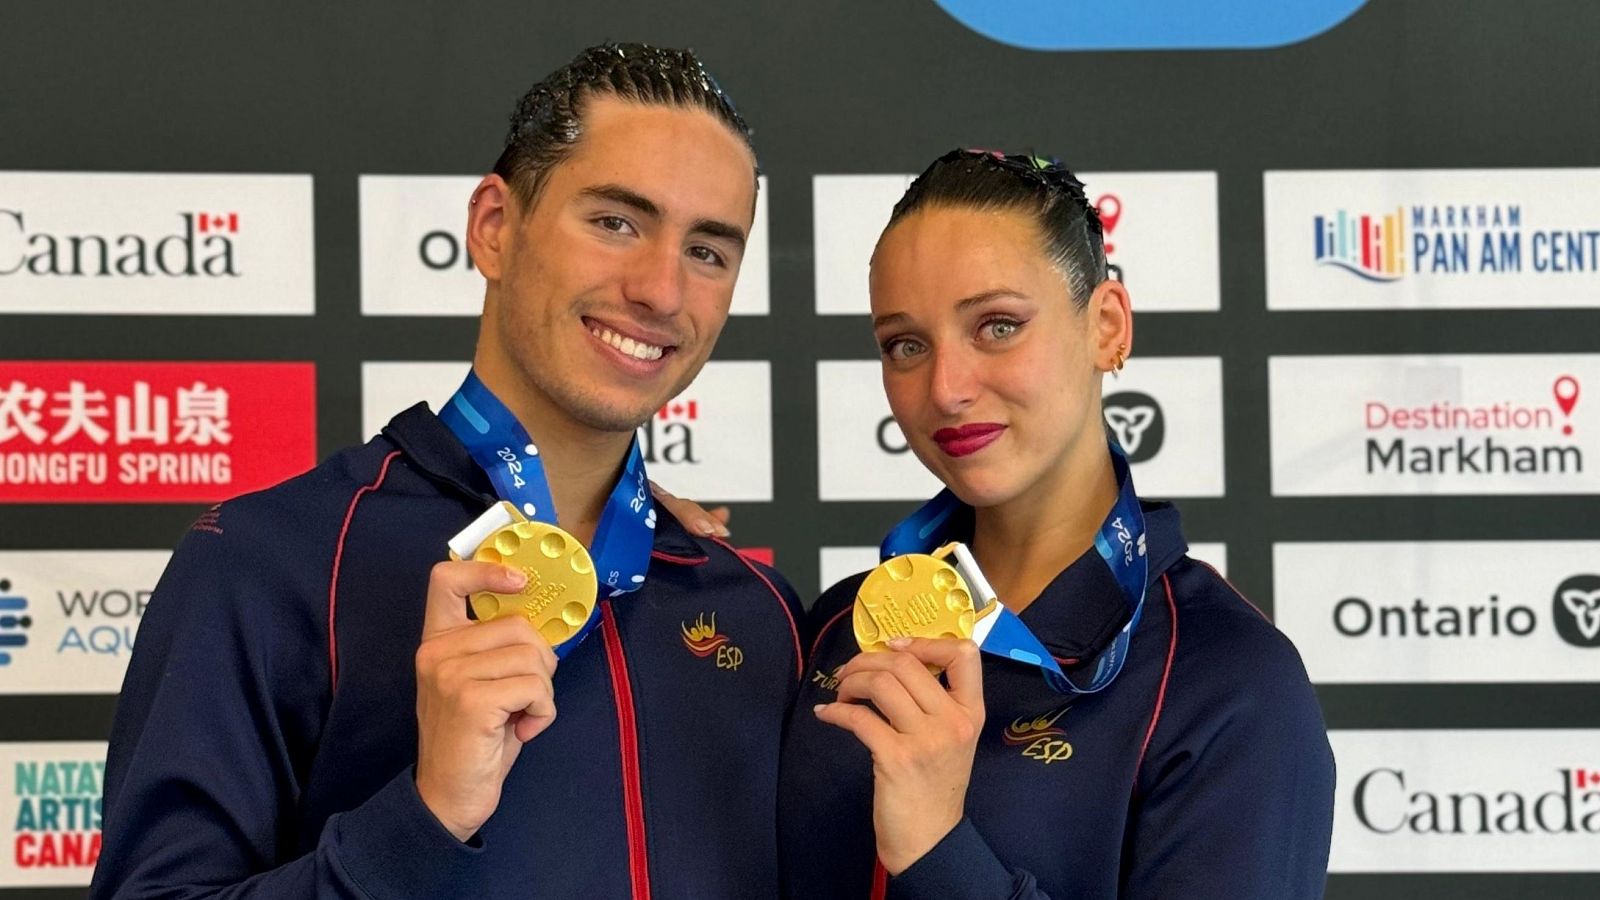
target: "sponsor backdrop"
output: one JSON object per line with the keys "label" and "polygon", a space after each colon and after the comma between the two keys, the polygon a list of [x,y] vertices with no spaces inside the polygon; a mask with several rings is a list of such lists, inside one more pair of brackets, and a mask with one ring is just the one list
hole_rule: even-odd
{"label": "sponsor backdrop", "polygon": [[726,331],[705,373],[640,431],[652,475],[676,493],[733,506],[736,541],[780,566],[805,596],[871,563],[884,529],[936,489],[888,413],[867,323],[866,261],[892,204],[926,161],[957,143],[1060,154],[1083,174],[1138,312],[1136,350],[1123,376],[1105,381],[1105,424],[1128,450],[1141,493],[1180,502],[1196,556],[1221,569],[1296,641],[1320,693],[1340,766],[1329,895],[1336,898],[1570,898],[1600,895],[1600,153],[1600,120],[1580,101],[1600,77],[1600,6],[1577,0],[1515,6],[1487,0],[1155,0],[1110,4],[935,0],[753,4],[714,0],[637,3],[284,4],[250,11],[182,0],[153,8],[68,1],[0,11],[0,369],[0,898],[78,896],[97,854],[105,736],[141,616],[174,542],[219,500],[272,484],[373,433],[398,409],[447,397],[470,359],[482,286],[460,238],[469,190],[497,154],[506,116],[529,81],[600,39],[637,39],[699,48],[753,124],[764,173],[754,232]]}

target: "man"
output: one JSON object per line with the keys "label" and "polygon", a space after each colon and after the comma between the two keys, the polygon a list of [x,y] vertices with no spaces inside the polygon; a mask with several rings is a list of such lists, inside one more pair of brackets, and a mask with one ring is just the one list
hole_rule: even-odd
{"label": "man", "polygon": [[[515,113],[505,153],[470,199],[467,246],[488,284],[472,375],[457,398],[478,397],[475,414],[409,408],[366,445],[339,453],[303,477],[225,504],[185,539],[154,594],[124,686],[108,757],[104,844],[92,896],[350,897],[739,897],[776,895],[775,788],[780,727],[801,670],[795,595],[775,574],[651,511],[633,430],[694,379],[724,324],[755,204],[755,160],[742,119],[692,54],[629,44],[592,48],[530,90]],[[470,622],[468,596],[534,588],[516,568],[481,562],[441,562],[448,541],[499,499],[548,522],[551,502],[562,530],[590,547],[601,588],[588,639],[553,649],[520,615]],[[635,577],[606,541],[626,528],[647,529]],[[472,431],[524,433],[485,463]],[[531,480],[548,489],[539,503],[521,497]]]}

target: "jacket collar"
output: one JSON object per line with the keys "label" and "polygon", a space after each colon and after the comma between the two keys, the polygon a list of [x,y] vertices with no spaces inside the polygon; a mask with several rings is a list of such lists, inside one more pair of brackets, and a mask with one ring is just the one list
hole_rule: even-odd
{"label": "jacket collar", "polygon": [[[1091,661],[1110,644],[1127,621],[1129,610],[1111,571],[1092,546],[1048,584],[1036,600],[1019,615],[1052,654],[1062,661]],[[1140,501],[1145,520],[1148,567],[1146,586],[1146,605],[1163,573],[1188,551],[1178,510],[1170,504]]]}
{"label": "jacket collar", "polygon": [[[452,489],[466,500],[485,508],[498,500],[489,477],[473,460],[463,444],[424,402],[419,402],[395,416],[381,432],[405,454],[412,465],[430,479]],[[706,553],[678,520],[656,503],[656,526],[654,531],[652,553],[655,558],[696,565],[707,560]]]}
{"label": "jacket collar", "polygon": [[[1128,611],[1120,588],[1096,549],[1091,546],[1048,584],[1037,598],[1018,616],[1064,666],[1076,661],[1092,661],[1111,643],[1128,619]],[[1159,581],[1161,575],[1187,551],[1178,510],[1171,503],[1139,502],[1144,515],[1148,571],[1145,600],[1148,605],[1151,587]],[[964,519],[953,522],[952,532],[970,542],[973,524],[971,510],[965,510]]]}

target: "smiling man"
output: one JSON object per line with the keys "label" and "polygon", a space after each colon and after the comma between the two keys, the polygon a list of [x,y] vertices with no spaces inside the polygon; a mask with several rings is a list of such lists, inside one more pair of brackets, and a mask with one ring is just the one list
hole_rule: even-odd
{"label": "smiling man", "polygon": [[[717,540],[695,536],[651,502],[633,431],[700,372],[725,321],[754,210],[757,168],[744,121],[691,53],[632,45],[593,47],[531,89],[514,112],[506,149],[469,201],[467,244],[488,285],[473,369],[459,392],[437,413],[420,404],[400,414],[375,438],[274,489],[230,501],[198,523],[175,555],[148,608],[117,712],[107,768],[104,847],[91,895],[211,897],[736,897],[776,895],[775,795],[780,728],[801,669],[794,591]],[[541,535],[526,557],[496,539],[507,563],[444,560],[447,542],[497,504]],[[487,590],[516,613],[496,618]],[[554,579],[538,553],[566,566]]]}

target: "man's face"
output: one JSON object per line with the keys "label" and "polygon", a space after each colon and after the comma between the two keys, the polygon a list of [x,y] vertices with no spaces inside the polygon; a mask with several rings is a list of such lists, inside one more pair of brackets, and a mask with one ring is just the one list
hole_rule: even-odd
{"label": "man's face", "polygon": [[592,429],[630,432],[693,380],[707,359],[726,320],[754,209],[753,155],[739,136],[706,111],[636,104],[605,96],[590,97],[584,113],[584,133],[571,155],[554,167],[530,210],[508,197],[497,248],[479,265],[490,282],[479,352],[495,354],[533,396],[527,399]]}

